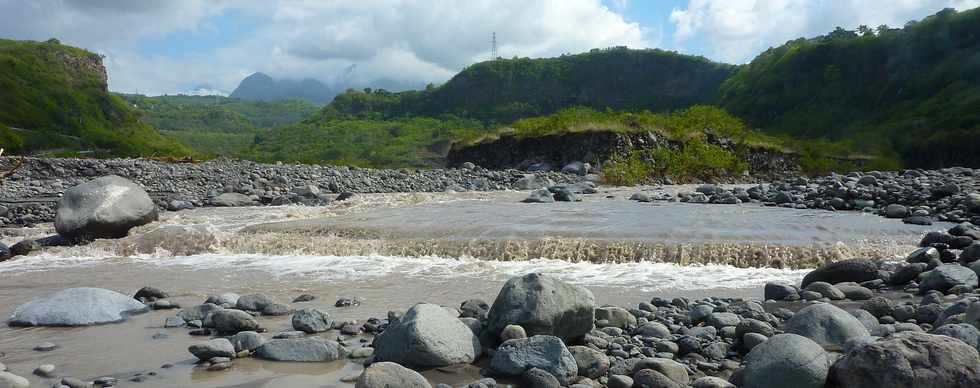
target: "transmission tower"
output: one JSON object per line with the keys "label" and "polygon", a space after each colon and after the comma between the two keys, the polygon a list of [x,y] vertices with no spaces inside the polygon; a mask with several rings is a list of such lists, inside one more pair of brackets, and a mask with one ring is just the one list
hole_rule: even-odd
{"label": "transmission tower", "polygon": [[492,34],[492,41],[491,60],[493,61],[497,59],[498,58],[497,45],[496,34],[494,31]]}

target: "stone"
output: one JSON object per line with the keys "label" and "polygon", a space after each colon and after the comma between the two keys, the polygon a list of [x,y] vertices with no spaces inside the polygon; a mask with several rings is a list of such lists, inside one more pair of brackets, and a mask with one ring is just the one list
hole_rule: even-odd
{"label": "stone", "polygon": [[528,337],[526,331],[521,326],[517,325],[508,325],[500,332],[500,341],[506,341],[512,339],[522,339]]}
{"label": "stone", "polygon": [[809,273],[804,277],[801,287],[805,288],[811,283],[819,281],[826,282],[832,284],[844,282],[854,282],[858,283],[879,278],[878,268],[872,261],[865,259],[850,259],[826,264]]}
{"label": "stone", "polygon": [[888,298],[882,297],[873,297],[862,304],[860,309],[866,310],[874,316],[878,318],[886,316],[891,316],[893,313],[894,307],[892,303]]}
{"label": "stone", "polygon": [[485,319],[489,311],[490,307],[483,299],[471,299],[461,303],[460,310],[460,318],[472,318]]}
{"label": "stone", "polygon": [[758,333],[746,333],[742,338],[742,346],[745,351],[751,351],[755,347],[764,342],[768,340],[768,337]]}
{"label": "stone", "polygon": [[943,292],[947,292],[953,287],[962,285],[974,288],[978,287],[978,277],[977,273],[967,267],[956,264],[945,264],[937,267],[932,270],[925,273],[919,286],[919,292],[924,293],[930,290],[937,290]]}
{"label": "stone", "polygon": [[733,313],[720,312],[716,312],[711,314],[706,318],[705,323],[706,324],[720,330],[724,327],[729,326],[737,326],[741,319],[738,315]]}
{"label": "stone", "polygon": [[532,368],[524,372],[522,379],[528,386],[538,388],[561,388],[562,386],[555,376],[544,370],[537,368]]}
{"label": "stone", "polygon": [[787,333],[797,334],[812,340],[829,350],[839,350],[843,348],[844,343],[851,338],[869,336],[869,332],[859,320],[842,309],[827,303],[818,303],[801,309],[791,318],[784,323],[783,330]]}
{"label": "stone", "polygon": [[316,296],[309,294],[302,294],[293,299],[292,303],[299,303],[308,302],[312,301],[316,299]]}
{"label": "stone", "polygon": [[907,207],[899,204],[892,204],[887,206],[886,206],[884,210],[886,218],[903,218],[908,217],[910,213]]}
{"label": "stone", "polygon": [[14,311],[8,323],[12,326],[83,326],[119,322],[126,320],[128,316],[149,311],[148,307],[130,297],[114,291],[97,288],[70,288],[55,293],[46,297],[32,301],[17,307]]}
{"label": "stone", "polygon": [[194,204],[188,201],[178,200],[172,200],[168,202],[166,207],[168,211],[177,211],[193,209],[195,207]]}
{"label": "stone", "polygon": [[[926,271],[928,267],[928,264],[921,262],[914,262],[900,267],[895,271],[892,274],[887,280],[887,284],[892,285],[904,285],[918,278],[919,274]],[[931,250],[935,248],[927,248]]]}
{"label": "stone", "polygon": [[937,249],[933,247],[928,246],[926,247],[922,247],[917,249],[911,253],[906,257],[906,262],[911,263],[927,263],[933,260],[940,260],[940,253]]}
{"label": "stone", "polygon": [[262,316],[282,316],[290,314],[292,310],[286,305],[278,303],[270,303],[262,308],[260,312]]}
{"label": "stone", "polygon": [[534,368],[540,368],[555,376],[562,385],[567,385],[577,374],[578,368],[575,358],[565,346],[561,339],[553,336],[536,335],[530,338],[509,340],[500,345],[494,354],[490,364],[491,369],[501,374],[515,376],[523,375],[525,371]]}
{"label": "stone", "polygon": [[293,315],[291,321],[292,327],[296,330],[311,334],[324,332],[330,330],[334,327],[334,322],[327,313],[313,308],[297,310]]}
{"label": "stone", "polygon": [[634,381],[638,381],[637,374],[643,370],[653,370],[667,377],[672,381],[682,387],[687,386],[690,381],[686,366],[675,361],[663,358],[645,358],[635,362],[633,367],[634,377]]}
{"label": "stone", "polygon": [[259,328],[259,323],[253,316],[241,310],[225,309],[214,311],[210,316],[212,325],[220,334],[235,334],[244,331],[257,331]]}
{"label": "stone", "polygon": [[748,333],[757,333],[766,337],[770,337],[775,334],[775,329],[769,323],[759,320],[750,318],[746,318],[739,322],[735,329],[736,338],[741,338]]}
{"label": "stone", "polygon": [[45,352],[49,352],[55,350],[59,348],[59,346],[53,343],[49,342],[42,342],[34,347],[33,349],[34,351]]}
{"label": "stone", "polygon": [[831,300],[842,300],[846,297],[844,293],[831,284],[826,282],[818,281],[817,282],[813,282],[806,286],[804,290],[819,293],[823,297],[827,298]]}
{"label": "stone", "polygon": [[241,310],[252,311],[256,311],[260,312],[268,306],[273,304],[276,302],[266,295],[262,294],[247,294],[249,295],[240,296],[236,303],[236,308]]}
{"label": "stone", "polygon": [[20,376],[7,372],[0,371],[0,388],[28,388],[30,384],[28,380]]}
{"label": "stone", "polygon": [[595,309],[595,319],[598,321],[606,321],[606,326],[623,328],[636,326],[637,322],[636,318],[628,311],[620,307],[610,306],[608,307],[602,307]]}
{"label": "stone", "polygon": [[564,173],[569,173],[578,175],[583,176],[587,174],[591,168],[590,163],[585,163],[578,161],[574,161],[567,164],[560,170]]}
{"label": "stone", "polygon": [[780,301],[784,300],[789,296],[798,294],[797,290],[791,285],[773,282],[769,282],[765,284],[764,291],[764,298],[767,300],[775,300]]}
{"label": "stone", "polygon": [[656,322],[648,322],[641,325],[636,329],[635,334],[645,337],[662,338],[666,338],[670,336],[670,331],[667,327],[660,323]]}
{"label": "stone", "polygon": [[223,193],[209,200],[212,206],[221,207],[239,207],[250,206],[254,204],[250,197],[239,193]]}
{"label": "stone", "polygon": [[346,356],[345,351],[337,342],[324,340],[319,338],[310,337],[308,338],[280,339],[271,339],[255,349],[255,355],[257,358],[274,361],[313,362],[327,362],[339,360]]}
{"label": "stone", "polygon": [[209,304],[208,303],[220,306],[236,307],[237,303],[240,298],[240,295],[233,293],[224,293],[219,295],[213,295],[209,296],[205,302],[205,304]]}
{"label": "stone", "polygon": [[196,344],[189,346],[188,351],[200,360],[204,362],[216,357],[226,357],[231,358],[235,356],[236,352],[234,346],[228,339],[222,338],[218,338],[207,341],[206,343]]}
{"label": "stone", "polygon": [[684,388],[684,386],[677,383],[665,375],[657,371],[649,369],[643,369],[633,374],[634,388]]}
{"label": "stone", "polygon": [[608,388],[632,388],[634,383],[633,379],[631,377],[623,375],[613,375],[609,377],[608,385],[607,383]]}
{"label": "stone", "polygon": [[717,377],[711,376],[706,376],[698,379],[693,382],[691,386],[693,388],[737,388],[735,385],[723,379]]}
{"label": "stone", "polygon": [[806,388],[823,388],[827,380],[830,364],[826,352],[819,344],[805,337],[793,334],[778,334],[752,349],[745,357],[745,366],[741,374],[741,383],[738,387],[747,388],[770,388],[783,387]]}
{"label": "stone", "polygon": [[965,263],[970,263],[980,261],[980,242],[974,242],[968,246],[964,248],[959,257],[960,262]]}
{"label": "stone", "polygon": [[933,224],[932,221],[929,217],[919,216],[906,217],[901,221],[906,224],[917,225],[928,226]]}
{"label": "stone", "polygon": [[70,238],[92,239],[101,238],[118,238],[125,237],[130,229],[157,220],[157,207],[143,188],[127,179],[114,175],[110,175],[89,181],[65,190],[57,209],[55,220],[55,228],[60,235]]}
{"label": "stone", "polygon": [[[177,315],[190,324],[195,321],[199,321],[205,326],[211,326],[211,316],[214,312],[222,310],[220,306],[206,302],[205,304],[193,306],[189,308],[180,311]],[[207,320],[207,325],[203,324]]]}
{"label": "stone", "polygon": [[[879,320],[873,315],[869,312],[865,310],[861,309],[851,310],[850,309],[849,313],[860,321],[872,336],[879,332]],[[857,338],[863,338],[862,336]]]}
{"label": "stone", "polygon": [[54,377],[56,368],[54,364],[43,364],[34,369],[33,374],[41,377],[48,378]]}
{"label": "stone", "polygon": [[855,284],[845,283],[847,284],[839,284],[834,287],[844,294],[846,299],[857,301],[867,300],[873,297],[874,293],[871,289]]}
{"label": "stone", "polygon": [[980,330],[976,327],[972,325],[964,323],[959,323],[957,324],[946,324],[939,327],[932,331],[932,334],[943,335],[958,339],[969,345],[980,350]]}
{"label": "stone", "polygon": [[252,351],[263,345],[266,341],[262,335],[254,331],[241,331],[230,337],[228,339],[232,344],[236,353],[244,351]]}
{"label": "stone", "polygon": [[980,386],[980,358],[976,348],[956,339],[941,335],[934,335],[917,332],[901,332],[857,347],[844,354],[842,358],[834,364],[831,373],[833,380],[843,387],[882,388],[943,387],[971,387]]}
{"label": "stone", "polygon": [[440,306],[432,304],[418,304],[409,309],[399,321],[392,324],[375,339],[375,361],[389,361],[410,367],[425,368],[439,367],[472,362],[481,354],[481,346],[479,340],[470,329]]}
{"label": "stone", "polygon": [[548,189],[539,189],[531,192],[528,198],[523,201],[525,203],[551,203],[555,202],[554,196],[552,194]]}
{"label": "stone", "polygon": [[143,303],[153,302],[159,299],[165,299],[169,297],[167,293],[159,289],[150,286],[146,286],[137,291],[133,298]]}
{"label": "stone", "polygon": [[431,386],[425,378],[417,372],[392,362],[376,362],[365,368],[355,383],[355,388],[431,388]]}
{"label": "stone", "polygon": [[572,346],[567,348],[574,358],[578,369],[578,375],[594,379],[605,376],[610,366],[610,360],[603,352],[584,346]]}
{"label": "stone", "polygon": [[540,176],[533,174],[526,174],[516,182],[517,188],[521,190],[535,190],[542,189],[550,187],[554,185],[553,181],[545,177]]}
{"label": "stone", "polygon": [[570,342],[580,338],[592,330],[595,317],[595,304],[593,294],[586,288],[564,282],[549,275],[533,273],[524,276],[510,279],[502,288],[492,306],[488,316],[487,329],[492,333],[499,333],[508,325],[514,324],[522,326],[529,336],[542,335],[553,335]]}

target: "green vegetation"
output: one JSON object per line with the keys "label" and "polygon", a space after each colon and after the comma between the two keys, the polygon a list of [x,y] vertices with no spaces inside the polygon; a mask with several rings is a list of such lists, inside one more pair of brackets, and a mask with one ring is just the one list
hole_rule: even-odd
{"label": "green vegetation", "polygon": [[627,155],[615,155],[603,165],[603,178],[606,183],[617,185],[635,185],[649,182],[651,178],[668,177],[682,181],[703,181],[720,177],[740,175],[748,170],[748,164],[734,152],[716,145],[706,143],[701,140],[694,139],[683,142],[677,149],[662,148],[633,150]]}
{"label": "green vegetation", "polygon": [[426,90],[394,93],[383,90],[350,90],[336,97],[320,114],[320,120],[359,118],[382,119],[418,116],[436,117],[446,114],[479,120],[489,125],[509,123],[517,119],[549,114],[571,106],[582,106],[599,109],[667,111],[714,101],[720,84],[736,70],[735,66],[716,63],[703,58],[655,49],[633,50],[622,47],[595,49],[587,53],[540,59],[519,58],[493,60],[472,65],[439,87],[429,86]]}
{"label": "green vegetation", "polygon": [[811,39],[798,39],[764,52],[726,81],[721,88],[721,105],[754,126],[770,132],[806,139],[823,138],[833,140],[846,139],[862,152],[892,158],[891,166],[898,159],[910,166],[935,167],[953,165],[980,166],[980,8],[958,13],[948,8],[919,22],[911,22],[899,30],[882,26],[874,30],[863,26],[854,31],[839,29],[827,35]]}
{"label": "green vegetation", "polygon": [[138,116],[122,99],[107,92],[105,75],[100,56],[84,50],[60,44],[56,39],[44,42],[0,40],[0,147],[19,153],[46,152],[60,154],[84,151],[93,156],[143,156],[166,155],[182,156],[191,154],[190,150],[174,141],[162,136],[151,127],[138,121]]}
{"label": "green vegetation", "polygon": [[446,116],[439,118],[418,117],[386,120],[351,119],[346,120],[310,121],[291,126],[261,131],[255,138],[254,145],[245,155],[249,158],[262,161],[282,161],[312,163],[327,163],[366,167],[432,167],[442,165],[451,140],[456,137],[471,136],[473,131],[481,130],[482,124],[476,121]]}
{"label": "green vegetation", "polygon": [[317,111],[319,107],[311,102],[298,100],[255,101],[217,96],[187,96],[183,95],[150,97],[139,95],[119,95],[142,113],[142,121],[158,129],[165,135],[173,138],[205,155],[216,156],[244,157],[260,129],[295,124]]}

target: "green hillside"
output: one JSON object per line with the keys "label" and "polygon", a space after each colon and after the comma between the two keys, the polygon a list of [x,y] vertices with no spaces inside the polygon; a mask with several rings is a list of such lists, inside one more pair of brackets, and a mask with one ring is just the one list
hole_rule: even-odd
{"label": "green hillside", "polygon": [[425,90],[394,93],[383,90],[348,91],[336,97],[320,114],[322,120],[342,118],[387,118],[413,116],[436,116],[447,114],[480,120],[489,123],[508,123],[520,118],[549,114],[570,106],[581,106],[599,109],[667,111],[715,101],[719,85],[736,70],[734,66],[712,62],[702,57],[689,56],[656,49],[633,50],[621,47],[606,49],[595,49],[587,53],[540,59],[518,58],[483,62],[470,66],[439,87],[430,87]]}
{"label": "green hillside", "polygon": [[165,155],[182,156],[191,154],[190,150],[173,140],[163,136],[148,125],[139,122],[137,113],[120,98],[107,92],[107,80],[101,57],[85,50],[63,45],[55,40],[44,42],[0,40],[0,148],[5,148],[7,153],[39,153],[71,154],[79,151],[94,156],[144,156]]}
{"label": "green hillside", "polygon": [[980,166],[980,9],[958,12],[948,9],[918,22],[911,22],[899,29],[882,26],[874,29],[862,27],[857,31],[837,30],[827,35],[811,39],[798,39],[762,53],[723,84],[721,88],[721,105],[754,126],[768,131],[803,138],[822,138],[851,141],[866,152],[896,155],[907,165],[929,167],[956,165]]}
{"label": "green hillside", "polygon": [[140,112],[142,121],[156,128],[165,135],[176,139],[204,155],[215,156],[243,157],[245,152],[253,143],[259,129],[295,124],[319,110],[320,107],[310,102],[296,100],[254,101],[218,96],[188,96],[184,95],[147,97],[142,95],[122,94],[121,97]]}

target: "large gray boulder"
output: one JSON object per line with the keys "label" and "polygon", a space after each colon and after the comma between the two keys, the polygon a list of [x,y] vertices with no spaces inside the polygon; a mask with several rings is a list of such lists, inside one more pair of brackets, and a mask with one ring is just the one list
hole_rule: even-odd
{"label": "large gray boulder", "polygon": [[478,338],[468,327],[442,307],[434,304],[418,304],[409,309],[399,321],[390,325],[374,342],[375,351],[374,356],[376,361],[389,361],[410,367],[423,368],[439,367],[473,362],[481,352],[481,346]]}
{"label": "large gray boulder", "polygon": [[188,351],[202,361],[207,361],[216,357],[234,357],[236,353],[234,345],[227,339],[223,338],[216,338],[203,343],[196,344],[189,346]]}
{"label": "large gray boulder", "polygon": [[28,380],[20,376],[4,371],[0,368],[0,388],[27,388],[31,385]]}
{"label": "large gray boulder", "polygon": [[291,319],[292,327],[296,330],[311,334],[316,333],[324,332],[332,329],[334,325],[333,321],[327,313],[317,309],[311,308],[307,308],[295,312]]}
{"label": "large gray boulder", "polygon": [[636,326],[637,320],[630,312],[623,308],[614,306],[596,308],[595,313],[595,319],[604,323],[602,326],[623,328]]}
{"label": "large gray boulder", "polygon": [[958,339],[969,345],[980,350],[980,331],[975,326],[964,323],[959,323],[955,324],[946,324],[939,327],[932,331],[932,334],[943,335]]}
{"label": "large gray boulder", "polygon": [[840,350],[849,339],[870,335],[866,327],[855,317],[846,311],[827,303],[818,303],[799,310],[795,315],[785,322],[783,329],[786,333],[796,334],[813,340],[828,350]]}
{"label": "large gray boulder", "polygon": [[544,370],[555,376],[562,385],[568,385],[571,379],[577,375],[578,368],[575,358],[565,346],[561,339],[553,336],[537,335],[529,338],[508,340],[499,346],[491,361],[491,369],[501,374],[513,376],[521,376],[525,371],[535,368]]}
{"label": "large gray boulder", "polygon": [[149,311],[147,306],[126,295],[114,291],[97,288],[70,288],[55,293],[49,296],[26,303],[16,308],[8,323],[12,326],[83,326],[119,322],[126,320],[131,315]]}
{"label": "large gray boulder", "polygon": [[811,283],[819,281],[826,282],[832,284],[844,282],[852,282],[859,283],[879,278],[878,268],[872,261],[865,259],[850,259],[826,264],[807,274],[802,281],[801,287],[805,288]]}
{"label": "large gray boulder", "polygon": [[971,269],[958,264],[945,264],[937,267],[930,271],[926,272],[919,286],[920,293],[924,293],[931,290],[936,290],[945,292],[954,287],[960,285],[965,285],[974,288],[978,287],[978,274]]}
{"label": "large gray boulder", "polygon": [[89,239],[102,238],[118,238],[125,237],[130,229],[157,220],[157,207],[142,187],[122,177],[111,175],[92,180],[65,190],[64,195],[59,203],[55,220],[55,227],[58,233],[64,237]]}
{"label": "large gray boulder", "polygon": [[980,387],[980,356],[975,348],[951,337],[914,332],[901,332],[890,336],[853,348],[834,364],[831,373],[831,378],[842,387],[885,388],[907,388],[920,387],[941,388]]}
{"label": "large gray boulder", "polygon": [[573,356],[576,362],[578,370],[578,375],[594,379],[604,376],[610,367],[610,360],[603,352],[584,346],[572,346],[567,348]]}
{"label": "large gray boulder", "polygon": [[569,343],[592,330],[595,317],[595,303],[593,294],[586,288],[564,282],[551,276],[538,273],[534,273],[510,279],[502,288],[492,306],[488,316],[487,328],[491,333],[498,334],[508,325],[515,324],[523,327],[529,336],[540,335],[554,335]]}
{"label": "large gray boulder", "polygon": [[253,316],[241,310],[225,309],[217,310],[210,314],[210,326],[213,326],[220,334],[236,334],[245,331],[257,331],[259,328],[259,323]]}
{"label": "large gray boulder", "polygon": [[326,362],[338,360],[346,356],[346,352],[337,342],[325,340],[314,337],[306,338],[280,339],[271,339],[255,349],[255,357],[262,359],[276,361],[309,362]]}
{"label": "large gray boulder", "polygon": [[431,386],[425,378],[417,372],[392,362],[378,362],[366,367],[355,383],[355,388],[431,388]]}
{"label": "large gray boulder", "polygon": [[754,347],[745,357],[745,366],[742,372],[740,388],[780,388],[784,387],[805,388],[823,388],[826,382],[830,365],[827,354],[819,344],[807,338],[793,334],[779,334]]}

